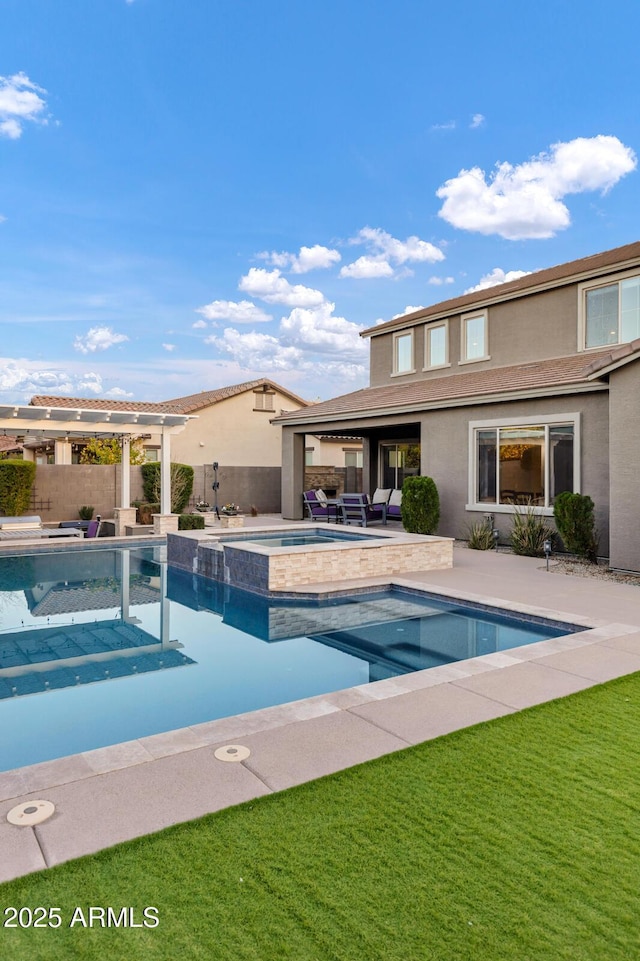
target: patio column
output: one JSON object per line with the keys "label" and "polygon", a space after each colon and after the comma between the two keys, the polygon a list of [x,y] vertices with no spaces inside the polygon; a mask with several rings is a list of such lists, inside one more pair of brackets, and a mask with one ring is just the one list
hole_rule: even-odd
{"label": "patio column", "polygon": [[122,452],[120,478],[120,506],[114,509],[115,529],[116,536],[124,536],[126,532],[126,527],[136,525],[136,509],[130,506],[130,435],[123,435],[121,439]]}
{"label": "patio column", "polygon": [[304,508],[302,495],[304,488],[305,444],[305,433],[296,433],[293,428],[282,427],[282,518],[295,520],[302,519]]}
{"label": "patio column", "polygon": [[161,430],[161,460],[160,464],[161,480],[160,514],[153,514],[154,534],[164,534],[178,530],[178,515],[171,514],[171,481],[170,466],[171,450],[169,429],[163,426]]}

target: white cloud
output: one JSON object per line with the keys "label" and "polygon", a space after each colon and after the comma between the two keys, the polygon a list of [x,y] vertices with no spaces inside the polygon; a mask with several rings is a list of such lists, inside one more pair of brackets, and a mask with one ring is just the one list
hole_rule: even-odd
{"label": "white cloud", "polygon": [[84,337],[78,335],[74,342],[74,348],[84,354],[92,353],[105,350],[116,344],[130,340],[127,335],[116,333],[109,327],[92,327]]}
{"label": "white cloud", "polygon": [[[220,319],[242,324],[271,321],[272,316],[250,301],[244,300],[237,302],[222,300],[215,300],[209,304],[197,309],[197,312],[208,320],[216,320]],[[195,322],[194,327],[207,327],[203,321]]]}
{"label": "white cloud", "polygon": [[[197,329],[202,329],[207,327],[206,321],[200,320],[198,321],[197,321],[192,324],[192,328]],[[205,308],[201,308],[200,310],[204,309]]]}
{"label": "white cloud", "polygon": [[99,374],[92,372],[73,374],[66,370],[40,367],[27,360],[17,361],[11,358],[0,358],[0,390],[3,394],[8,393],[16,396],[22,394],[59,394],[77,396],[87,392],[102,393],[102,380]]}
{"label": "white cloud", "polygon": [[570,224],[570,214],[562,199],[565,195],[595,190],[606,192],[637,165],[636,154],[616,137],[599,135],[592,138],[578,138],[566,143],[555,143],[548,153],[543,153],[517,166],[505,162],[498,165],[487,181],[484,171],[477,167],[462,171],[437,190],[436,195],[445,201],[438,215],[455,227],[485,234],[496,234],[511,240],[550,237]]}
{"label": "white cloud", "polygon": [[447,285],[451,284],[455,282],[455,278],[451,276],[441,277],[437,276],[433,276],[428,279],[427,283],[430,285],[437,286]]}
{"label": "white cloud", "polygon": [[432,125],[430,130],[441,130],[445,131],[452,130],[456,128],[456,120],[451,120],[441,123]]}
{"label": "white cloud", "polygon": [[531,271],[526,271],[514,270],[506,272],[501,268],[494,268],[490,273],[483,276],[477,285],[471,287],[465,290],[464,293],[469,293],[483,290],[488,288],[515,280],[528,275]]}
{"label": "white cloud", "polygon": [[254,331],[242,333],[233,328],[226,328],[220,336],[212,335],[205,341],[224,353],[232,356],[240,368],[266,372],[303,372],[320,377],[342,377],[352,381],[365,378],[367,346],[359,335],[360,327],[342,317],[334,316],[334,304],[325,303],[314,309],[295,307],[288,316],[282,318],[277,336]]}
{"label": "white cloud", "polygon": [[384,257],[362,256],[352,263],[343,267],[340,271],[340,277],[357,279],[381,277],[390,277],[394,275],[394,269]]}
{"label": "white cloud", "polygon": [[264,252],[258,255],[262,259],[266,260],[273,266],[284,269],[290,269],[293,274],[303,274],[312,270],[329,268],[341,260],[341,254],[337,251],[317,244],[311,247],[302,246],[298,254],[283,252]]}
{"label": "white cloud", "polygon": [[38,94],[46,94],[45,90],[32,82],[23,72],[8,77],[0,76],[0,135],[12,139],[18,139],[22,134],[24,122],[34,122],[47,123],[46,117],[42,114],[46,107],[46,101]]}
{"label": "white cloud", "polygon": [[167,343],[162,343],[162,345],[163,349],[169,352],[171,352],[176,349],[176,345],[175,344]]}
{"label": "white cloud", "polygon": [[123,389],[118,387],[114,387],[104,393],[103,396],[106,398],[121,399],[134,397],[134,393],[126,391]]}
{"label": "white cloud", "polygon": [[470,129],[477,129],[485,124],[485,116],[479,113],[474,114],[470,123]]}
{"label": "white cloud", "polygon": [[[445,259],[442,251],[434,245],[415,236],[410,236],[404,241],[399,240],[380,228],[367,227],[361,229],[356,236],[349,241],[349,245],[362,245],[368,248],[370,253],[343,267],[340,272],[340,277],[351,278],[365,278],[398,276],[392,265],[401,266],[410,263],[427,262],[432,263],[441,261]],[[410,270],[406,267],[401,273],[404,277],[411,274]]]}
{"label": "white cloud", "polygon": [[396,319],[419,310],[423,309],[422,306],[415,306],[407,305],[402,312],[393,316],[392,319]]}
{"label": "white cloud", "polygon": [[247,275],[240,278],[239,289],[268,303],[280,303],[292,307],[309,307],[318,306],[324,302],[324,296],[320,291],[301,285],[291,285],[281,274],[279,269],[268,271],[262,268],[255,268],[251,267]]}

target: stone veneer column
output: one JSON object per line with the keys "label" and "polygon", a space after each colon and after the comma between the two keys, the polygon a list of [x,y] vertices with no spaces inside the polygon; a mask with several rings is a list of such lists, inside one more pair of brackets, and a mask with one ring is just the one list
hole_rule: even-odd
{"label": "stone veneer column", "polygon": [[178,532],[179,514],[170,514],[154,513],[152,515],[154,528],[153,533],[158,534],[174,533]]}
{"label": "stone veneer column", "polygon": [[125,527],[131,525],[135,525],[136,521],[136,508],[132,507],[114,507],[115,529],[115,536],[124,536],[126,533]]}

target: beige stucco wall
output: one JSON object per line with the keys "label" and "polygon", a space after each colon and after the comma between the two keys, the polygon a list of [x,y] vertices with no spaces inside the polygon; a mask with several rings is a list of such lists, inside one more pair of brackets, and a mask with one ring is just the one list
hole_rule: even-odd
{"label": "beige stucco wall", "polygon": [[610,377],[610,439],[611,547],[610,562],[612,567],[627,570],[640,571],[640,513],[638,509],[638,495],[640,488],[640,434],[637,429],[638,415],[640,408],[640,366],[637,362],[613,372]]}
{"label": "beige stucco wall", "polygon": [[488,344],[490,360],[458,366],[461,353],[461,314],[453,314],[449,319],[449,361],[452,366],[424,372],[424,324],[413,325],[415,373],[392,377],[393,349],[393,335],[396,331],[371,337],[370,384],[375,387],[384,384],[396,385],[426,378],[438,378],[450,374],[570,355],[578,349],[578,289],[576,283],[552,291],[534,294],[488,308]]}
{"label": "beige stucco wall", "polygon": [[[297,410],[300,406],[289,396],[280,392],[274,393],[273,410],[255,410],[255,393],[250,390],[226,399],[196,412],[198,418],[189,421],[182,432],[171,436],[171,460],[195,466],[217,462],[222,466],[249,467],[276,467],[281,465],[281,427],[270,423],[271,419],[284,410]],[[148,446],[159,444],[159,437],[153,435],[143,443]]]}

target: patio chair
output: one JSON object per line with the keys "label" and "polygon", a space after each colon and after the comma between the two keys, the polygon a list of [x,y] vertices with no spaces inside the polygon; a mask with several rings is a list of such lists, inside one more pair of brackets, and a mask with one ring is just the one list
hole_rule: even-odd
{"label": "patio chair", "polygon": [[368,522],[384,519],[383,513],[379,510],[374,511],[369,501],[368,495],[361,493],[354,494],[343,494],[339,499],[343,524],[354,524],[365,527],[367,526]]}
{"label": "patio chair", "polygon": [[372,512],[376,513],[376,519],[380,519],[386,525],[386,519],[387,507],[391,493],[392,493],[391,489],[383,489],[377,488],[371,498],[370,507]]}
{"label": "patio chair", "polygon": [[386,519],[402,521],[401,509],[402,497],[402,489],[393,489],[390,494],[389,500],[387,505],[386,514]]}
{"label": "patio chair", "polygon": [[101,523],[101,518],[99,514],[96,519],[89,521],[86,533],[86,538],[97,538],[99,535]]}
{"label": "patio chair", "polygon": [[303,493],[305,509],[307,509],[310,521],[325,520],[328,522],[332,519],[337,522],[339,515],[339,511],[338,506],[335,502],[329,503],[322,490],[311,490]]}

